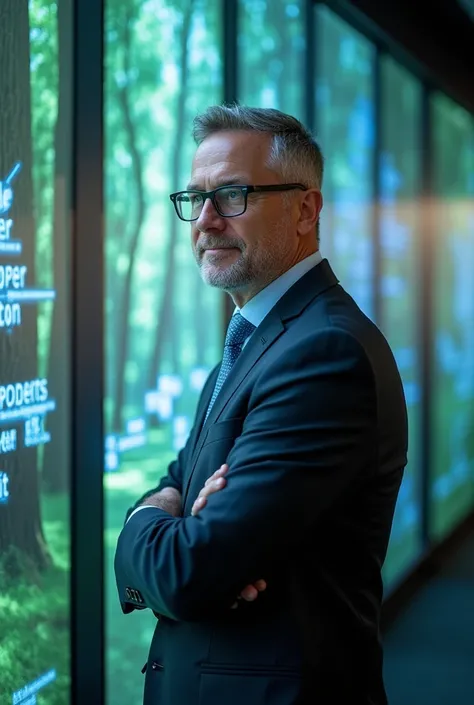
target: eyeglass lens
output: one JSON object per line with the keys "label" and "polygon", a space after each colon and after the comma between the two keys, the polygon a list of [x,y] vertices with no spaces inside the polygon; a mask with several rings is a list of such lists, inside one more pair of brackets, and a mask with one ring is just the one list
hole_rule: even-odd
{"label": "eyeglass lens", "polygon": [[[224,216],[234,216],[242,214],[245,209],[245,193],[244,189],[237,187],[218,188],[215,193],[215,204],[219,213]],[[201,194],[189,191],[178,195],[176,199],[176,204],[180,217],[185,220],[194,220],[198,218],[203,208],[203,198]]]}

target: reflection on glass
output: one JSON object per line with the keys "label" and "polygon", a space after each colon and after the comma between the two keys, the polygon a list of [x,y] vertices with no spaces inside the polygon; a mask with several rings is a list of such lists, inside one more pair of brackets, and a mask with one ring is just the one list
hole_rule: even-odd
{"label": "reflection on glass", "polygon": [[304,122],[305,110],[304,72],[305,60],[305,2],[301,0],[239,0],[239,29],[238,38],[239,60],[239,82],[238,92],[240,103],[263,108],[275,108],[291,114],[298,119]]}
{"label": "reflection on glass", "polygon": [[150,610],[125,616],[120,612],[113,571],[113,557],[118,534],[123,525],[127,509],[146,491],[155,487],[189,434],[199,394],[207,375],[221,357],[222,295],[201,282],[190,246],[190,226],[177,218],[168,194],[184,189],[189,179],[194,144],[191,133],[193,115],[222,100],[220,43],[221,4],[218,0],[158,1],[141,5],[140,12],[134,3],[107,3],[105,33],[106,65],[105,108],[106,148],[105,160],[106,228],[106,441],[105,456],[106,532],[106,640],[107,702],[111,705],[128,705],[141,702],[143,687],[142,665],[146,661],[156,619]]}
{"label": "reflection on glass", "polygon": [[0,203],[0,657],[0,703],[66,705],[70,702],[70,602],[69,435],[71,422],[69,410],[70,371],[69,366],[69,211],[71,132],[71,17],[64,8],[45,0],[22,2],[2,0],[0,27]]}
{"label": "reflection on glass", "polygon": [[434,294],[433,407],[433,421],[431,433],[433,468],[431,490],[431,529],[434,537],[441,538],[473,507],[474,499],[474,227],[474,127],[472,116],[442,95],[435,95],[432,100],[434,176],[435,201],[433,218],[436,237],[436,259],[433,281]]}
{"label": "reflection on glass", "polygon": [[409,446],[408,463],[398,499],[387,558],[384,568],[384,578],[388,584],[410,566],[421,552],[420,442],[421,382],[419,324],[421,292],[420,284],[421,166],[420,152],[421,140],[421,91],[419,83],[390,58],[384,58],[381,69],[382,99],[380,189],[381,278],[380,283],[381,309],[381,327],[390,344],[403,380],[409,416]]}
{"label": "reflection on glass", "polygon": [[324,205],[321,217],[321,251],[329,260],[343,287],[351,294],[367,315],[372,315],[372,294],[373,278],[371,230],[373,195],[372,167],[374,143],[374,111],[372,81],[374,52],[373,45],[323,5],[316,7],[316,65],[317,69],[315,103],[317,130],[316,136],[327,160],[323,188]]}

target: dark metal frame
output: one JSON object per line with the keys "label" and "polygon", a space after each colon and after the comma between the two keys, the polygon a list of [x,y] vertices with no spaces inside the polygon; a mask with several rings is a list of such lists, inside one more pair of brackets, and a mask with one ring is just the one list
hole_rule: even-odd
{"label": "dark metal frame", "polygon": [[[223,28],[222,30],[223,42],[222,50],[223,54],[223,99],[225,103],[237,103],[239,94],[238,79],[238,37],[239,15],[239,0],[223,0]],[[225,337],[229,321],[232,315],[234,308],[232,300],[228,295],[224,295],[222,306],[222,318],[223,322],[222,339],[222,345],[224,345]]]}
{"label": "dark metal frame", "polygon": [[104,626],[103,471],[103,322],[104,286],[102,213],[103,209],[103,49],[104,11],[103,0],[74,0],[73,161],[72,213],[73,217],[72,266],[72,435],[71,529],[72,543],[71,568],[71,634],[72,704],[104,703]]}

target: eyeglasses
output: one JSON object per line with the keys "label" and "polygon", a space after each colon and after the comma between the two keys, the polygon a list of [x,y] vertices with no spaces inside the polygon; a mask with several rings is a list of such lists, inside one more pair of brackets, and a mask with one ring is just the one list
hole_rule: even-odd
{"label": "eyeglasses", "polygon": [[223,217],[234,217],[242,215],[246,211],[248,194],[256,192],[278,192],[296,189],[307,190],[304,185],[297,183],[291,184],[263,185],[240,185],[222,186],[210,191],[188,190],[170,194],[170,198],[174,205],[178,216],[182,221],[191,222],[197,220],[201,213],[206,199],[210,199],[217,212]]}

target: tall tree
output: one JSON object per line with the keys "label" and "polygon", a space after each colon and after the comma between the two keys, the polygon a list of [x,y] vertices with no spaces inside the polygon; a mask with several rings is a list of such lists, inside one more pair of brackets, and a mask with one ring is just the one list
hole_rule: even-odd
{"label": "tall tree", "polygon": [[48,416],[48,429],[51,434],[51,442],[46,445],[43,472],[43,480],[47,489],[53,492],[65,491],[68,486],[70,417],[67,412],[69,405],[68,391],[70,386],[69,314],[70,306],[68,280],[69,244],[69,200],[71,140],[72,108],[70,77],[71,59],[70,49],[71,43],[69,18],[71,14],[71,0],[62,0],[58,4],[58,34],[59,78],[58,110],[55,133],[54,226],[53,236],[54,286],[57,292],[54,308],[49,350],[49,366],[48,375],[50,395],[56,400],[57,410]]}
{"label": "tall tree", "polygon": [[[164,346],[172,321],[172,306],[174,297],[176,265],[175,260],[175,253],[178,237],[179,220],[172,217],[166,257],[166,266],[161,303],[158,315],[158,329],[152,353],[148,377],[148,385],[150,389],[155,387],[160,368]],[[183,136],[185,129],[185,113],[188,79],[189,63],[188,44],[191,31],[194,6],[194,0],[190,0],[185,10],[181,27],[180,50],[180,85],[177,99],[175,132],[173,149],[171,151],[171,176],[172,192],[180,189],[180,170],[183,151]]]}
{"label": "tall tree", "polygon": [[121,304],[118,321],[118,333],[116,338],[117,354],[117,360],[115,381],[114,410],[112,425],[114,431],[118,432],[122,430],[122,417],[125,395],[125,368],[128,356],[129,340],[129,323],[131,304],[134,267],[138,250],[141,232],[145,218],[146,210],[145,188],[143,182],[143,160],[138,144],[136,127],[132,107],[131,89],[133,84],[131,55],[132,51],[132,37],[133,27],[136,17],[136,9],[132,3],[127,3],[121,14],[120,40],[123,52],[123,72],[125,79],[117,88],[119,102],[121,109],[128,141],[128,148],[131,159],[133,183],[135,192],[136,208],[131,237],[128,248],[128,265],[123,286]]}
{"label": "tall tree", "polygon": [[[22,169],[14,183],[14,202],[8,216],[14,220],[14,238],[23,241],[22,264],[27,266],[27,280],[29,285],[34,284],[35,228],[33,212],[30,76],[29,30],[28,0],[2,0],[0,8],[0,92],[2,103],[0,114],[0,178],[4,179],[17,161],[22,161]],[[0,426],[0,432],[7,428],[16,428],[18,440],[17,451],[0,456],[1,465],[0,470],[9,476],[8,503],[0,505],[0,557],[13,556],[12,549],[40,569],[45,568],[51,561],[43,534],[40,507],[36,448],[25,448],[22,422],[12,421],[9,426]],[[22,325],[8,334],[5,329],[0,329],[0,386],[35,380],[37,373],[37,331],[35,306],[24,306],[22,310]]]}
{"label": "tall tree", "polygon": [[271,2],[267,3],[268,22],[270,27],[273,24],[275,28],[275,34],[277,38],[275,58],[277,59],[280,65],[277,82],[278,90],[278,108],[283,111],[294,112],[297,106],[289,106],[287,97],[289,86],[289,78],[285,68],[287,60],[291,58],[291,43],[289,35],[289,19],[286,13],[287,0],[279,0],[275,3]]}

